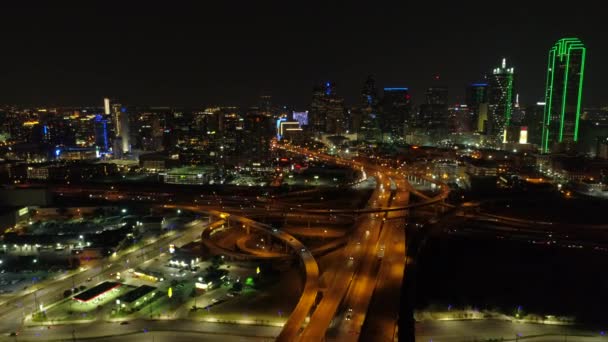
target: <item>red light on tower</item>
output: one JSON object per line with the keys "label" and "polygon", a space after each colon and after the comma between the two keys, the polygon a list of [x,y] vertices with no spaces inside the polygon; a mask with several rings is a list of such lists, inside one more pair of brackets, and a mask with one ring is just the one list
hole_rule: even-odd
{"label": "red light on tower", "polygon": [[439,80],[440,79],[440,75],[438,74],[437,73],[434,77],[434,80]]}

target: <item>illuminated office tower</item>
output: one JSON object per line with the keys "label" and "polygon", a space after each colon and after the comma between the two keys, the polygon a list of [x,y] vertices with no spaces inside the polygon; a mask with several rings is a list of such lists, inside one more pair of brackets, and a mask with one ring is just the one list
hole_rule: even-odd
{"label": "illuminated office tower", "polygon": [[125,107],[121,107],[119,116],[120,126],[120,130],[119,135],[122,141],[122,153],[130,153],[131,149],[130,137],[129,114]]}
{"label": "illuminated office tower", "polygon": [[110,99],[108,98],[104,98],[104,114],[106,115],[110,115]]}
{"label": "illuminated office tower", "polygon": [[94,130],[95,144],[99,149],[103,151],[107,151],[109,146],[108,137],[108,129],[107,120],[103,116],[98,114],[93,118],[94,126]]}
{"label": "illuminated office tower", "polygon": [[113,131],[114,143],[114,151],[115,157],[121,158],[124,153],[129,153],[131,149],[130,136],[129,116],[126,108],[119,103],[115,103],[110,106],[109,98],[104,100],[105,109],[110,111],[106,115],[110,120]]}
{"label": "illuminated office tower", "polygon": [[512,100],[513,80],[514,68],[506,68],[506,59],[503,58],[501,67],[495,68],[492,73],[488,78],[488,104],[489,110],[486,129],[487,135],[492,137],[497,142],[503,142],[506,130],[510,124],[512,109]]}
{"label": "illuminated office tower", "polygon": [[545,98],[545,107],[543,121],[541,152],[546,153],[572,150],[578,139],[579,124],[586,52],[586,48],[578,38],[562,38],[549,51],[548,59]]}

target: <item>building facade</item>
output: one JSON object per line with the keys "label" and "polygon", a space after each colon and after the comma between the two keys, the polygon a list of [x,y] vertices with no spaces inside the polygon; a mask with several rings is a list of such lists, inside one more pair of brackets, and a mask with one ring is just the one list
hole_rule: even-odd
{"label": "building facade", "polygon": [[511,118],[513,101],[512,97],[513,89],[513,82],[514,68],[507,68],[506,63],[506,59],[503,59],[500,67],[494,69],[488,80],[488,104],[489,110],[486,128],[486,132],[496,143],[504,142],[506,134],[505,133],[510,124]]}
{"label": "building facade", "polygon": [[[470,131],[476,131],[483,132],[483,126],[480,128],[478,124],[480,116],[485,115],[487,120],[488,83],[479,83],[473,83],[468,86],[466,90],[466,104],[469,111],[470,116],[468,120],[468,124]],[[483,108],[487,111],[484,113],[480,113]]]}
{"label": "building facade", "polygon": [[383,136],[393,138],[403,138],[407,128],[412,125],[411,114],[411,97],[409,93],[409,89],[404,87],[390,87],[385,89],[381,103],[380,126]]}
{"label": "building facade", "polygon": [[546,104],[544,114],[541,150],[543,153],[573,150],[578,139],[579,123],[580,116],[586,52],[586,48],[578,38],[562,38],[549,50],[548,59],[545,98]]}

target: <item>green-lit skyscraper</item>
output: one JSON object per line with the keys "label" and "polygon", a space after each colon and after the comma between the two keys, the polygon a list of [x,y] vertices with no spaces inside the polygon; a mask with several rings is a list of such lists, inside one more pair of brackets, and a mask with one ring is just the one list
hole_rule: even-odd
{"label": "green-lit skyscraper", "polygon": [[574,145],[578,140],[578,135],[586,52],[586,48],[578,38],[562,38],[549,50],[547,71],[545,100],[546,104],[544,113],[541,149],[543,153],[551,152],[568,151],[574,149]]}

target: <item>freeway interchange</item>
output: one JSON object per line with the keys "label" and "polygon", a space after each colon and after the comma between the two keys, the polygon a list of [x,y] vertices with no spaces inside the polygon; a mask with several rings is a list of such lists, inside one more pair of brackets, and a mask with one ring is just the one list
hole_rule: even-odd
{"label": "freeway interchange", "polygon": [[[331,203],[317,207],[302,206],[280,200],[246,206],[239,199],[229,198],[219,202],[177,200],[159,205],[164,208],[188,211],[208,216],[210,221],[194,220],[182,230],[170,231],[132,250],[125,250],[105,259],[93,261],[86,267],[40,283],[5,300],[0,307],[0,332],[21,331],[19,340],[41,340],[40,326],[22,328],[23,324],[35,309],[37,303],[52,303],[65,290],[90,279],[101,280],[109,274],[123,272],[165,254],[169,245],[182,246],[198,241],[213,253],[244,261],[263,260],[294,263],[299,270],[302,282],[299,297],[289,315],[275,324],[259,325],[248,323],[223,323],[172,318],[172,322],[138,319],[117,329],[117,323],[108,321],[67,325],[56,325],[44,333],[44,340],[73,339],[76,328],[80,337],[108,337],[108,331],[114,331],[115,340],[135,338],[132,334],[150,331],[171,331],[204,336],[223,336],[236,339],[292,341],[350,341],[357,340],[394,341],[398,332],[398,317],[405,298],[401,298],[403,281],[414,254],[408,251],[410,237],[406,233],[412,208],[436,207],[427,224],[429,235],[444,230],[448,221],[454,218],[485,221],[521,229],[545,228],[560,229],[549,222],[539,222],[480,213],[478,203],[465,203],[456,207],[445,203],[449,190],[447,186],[436,182],[438,191],[431,195],[417,190],[408,181],[412,176],[407,171],[377,164],[369,160],[348,160],[297,148],[289,148],[289,152],[310,156],[322,161],[362,170],[376,182],[364,208],[332,207]],[[224,226],[241,228],[247,233],[239,235],[234,246],[224,246],[214,238],[215,233],[227,230]],[[274,216],[286,221],[309,221],[308,228],[302,225],[279,229],[257,219]],[[262,236],[284,247],[279,250],[263,249],[252,245],[252,236]],[[345,230],[327,227],[330,222],[351,227]],[[62,186],[61,193],[70,194],[69,187]],[[79,189],[73,192],[78,196],[87,192]],[[310,220],[317,221],[318,226],[310,228]],[[586,227],[592,232],[603,227]]]}
{"label": "freeway interchange", "polygon": [[[36,289],[21,293],[6,301],[0,308],[0,332],[18,331],[29,313],[33,312],[37,302],[51,303],[64,289],[91,279],[100,279],[106,274],[122,272],[165,253],[168,244],[181,246],[200,239],[207,245],[213,230],[226,222],[242,226],[271,237],[288,247],[288,253],[254,252],[243,248],[239,253],[219,249],[221,254],[244,259],[282,259],[297,258],[304,282],[299,300],[281,329],[269,328],[261,332],[244,326],[244,335],[263,337],[273,336],[280,341],[320,341],[329,338],[344,341],[376,339],[392,340],[396,334],[400,292],[407,259],[405,227],[408,209],[444,203],[447,187],[434,198],[419,194],[408,182],[404,174],[393,169],[372,164],[352,161],[314,153],[320,160],[361,169],[376,179],[376,186],[364,209],[317,209],[293,208],[284,216],[331,215],[349,215],[354,217],[354,224],[346,235],[326,242],[320,247],[310,249],[293,235],[247,217],[256,212],[266,210],[261,205],[258,211],[187,203],[170,203],[163,206],[209,215],[209,222],[194,221],[181,231],[171,231],[135,250],[121,252],[108,258],[91,263],[85,268],[38,285]],[[48,339],[61,339],[73,337],[74,329],[57,328],[45,332]],[[106,329],[96,328],[110,323],[86,323],[89,338],[95,336],[94,331],[107,333]],[[23,329],[20,340],[36,339],[35,328]],[[190,324],[181,320],[172,327],[177,330]],[[421,202],[410,202],[410,195],[424,196]],[[325,269],[319,269],[318,258],[324,258]],[[311,155],[312,151],[291,151]],[[152,322],[146,326],[152,327],[159,324]],[[126,327],[120,330],[131,331]]]}

